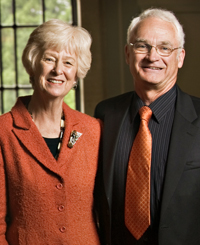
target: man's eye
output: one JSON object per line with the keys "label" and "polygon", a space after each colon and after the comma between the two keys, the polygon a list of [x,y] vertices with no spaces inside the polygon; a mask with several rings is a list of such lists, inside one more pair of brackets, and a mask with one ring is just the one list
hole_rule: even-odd
{"label": "man's eye", "polygon": [[170,47],[166,46],[159,46],[159,49],[162,51],[170,51],[172,49]]}
{"label": "man's eye", "polygon": [[136,46],[136,48],[146,49],[147,48],[147,44],[141,43],[137,43]]}

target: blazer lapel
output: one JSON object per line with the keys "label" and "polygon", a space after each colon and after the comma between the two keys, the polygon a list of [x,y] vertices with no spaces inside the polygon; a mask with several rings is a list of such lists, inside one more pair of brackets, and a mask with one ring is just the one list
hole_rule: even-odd
{"label": "blazer lapel", "polygon": [[161,219],[165,212],[175,190],[184,169],[187,159],[189,145],[191,145],[195,135],[198,129],[199,128],[192,124],[197,117],[197,115],[192,102],[191,98],[186,94],[182,92],[178,88],[177,104],[175,114],[174,122],[172,131],[169,151],[166,172],[165,181],[163,193],[161,215]]}
{"label": "blazer lapel", "polygon": [[30,127],[31,128],[22,128],[24,127],[18,128],[14,128],[13,131],[16,136],[23,146],[25,148],[31,153],[34,158],[35,158],[47,168],[56,173],[57,173],[56,162],[47,145],[36,127],[34,123],[32,123]]}
{"label": "blazer lapel", "polygon": [[114,164],[119,135],[122,125],[127,113],[128,113],[133,93],[132,93],[121,100],[117,101],[115,105],[113,103],[114,110],[113,110],[109,113],[106,114],[104,120],[104,124],[105,126],[103,127],[104,131],[102,140],[103,144],[103,157],[102,161],[103,163],[103,167],[104,185],[108,200],[111,202],[112,194],[112,189],[114,168]]}
{"label": "blazer lapel", "polygon": [[16,105],[11,112],[13,116],[14,121],[14,125],[13,132],[19,140],[24,147],[30,152],[35,159],[36,159],[47,168],[57,174],[62,176],[62,166],[65,165],[66,161],[70,161],[71,157],[73,157],[73,153],[74,149],[70,149],[67,145],[70,137],[71,130],[83,131],[81,127],[78,127],[80,121],[77,117],[75,113],[67,105],[63,103],[63,109],[65,116],[65,130],[61,147],[61,150],[58,158],[56,162],[56,160],[51,153],[45,141],[42,137],[36,126],[32,121],[32,119],[21,100],[19,98]]}
{"label": "blazer lapel", "polygon": [[[84,136],[84,129],[81,124],[76,112],[70,108],[65,104],[63,104],[63,109],[65,117],[65,130],[63,139],[60,153],[57,161],[59,166],[60,166],[60,170],[62,173],[62,167],[69,167],[69,164],[66,163],[71,163],[74,161],[74,157],[77,153],[76,151],[78,147]],[[68,143],[70,139],[71,133],[74,129],[75,130],[83,135],[80,136],[72,148],[68,147]]]}

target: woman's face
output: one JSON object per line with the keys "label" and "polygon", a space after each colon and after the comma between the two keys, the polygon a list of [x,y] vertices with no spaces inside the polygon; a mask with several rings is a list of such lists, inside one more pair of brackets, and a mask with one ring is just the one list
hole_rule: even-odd
{"label": "woman's face", "polygon": [[76,81],[77,65],[77,58],[75,54],[68,53],[64,50],[59,52],[51,49],[47,49],[43,54],[42,58],[38,62],[35,69],[33,86],[34,92],[43,93],[41,94],[46,95],[52,98],[56,98],[58,97],[63,98],[70,90],[74,85]]}

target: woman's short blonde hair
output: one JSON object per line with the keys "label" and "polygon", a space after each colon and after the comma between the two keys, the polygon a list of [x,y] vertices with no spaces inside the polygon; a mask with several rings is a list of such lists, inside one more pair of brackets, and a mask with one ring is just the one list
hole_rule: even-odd
{"label": "woman's short blonde hair", "polygon": [[52,19],[42,24],[35,29],[31,34],[28,41],[26,46],[23,52],[22,59],[23,64],[27,72],[31,76],[33,77],[36,63],[41,57],[46,49],[54,49],[58,51],[65,50],[71,54],[75,54],[77,58],[77,78],[84,78],[90,68],[91,64],[91,53],[90,49],[92,41],[91,36],[88,31],[81,27],[75,26],[70,25],[63,21],[56,19]]}

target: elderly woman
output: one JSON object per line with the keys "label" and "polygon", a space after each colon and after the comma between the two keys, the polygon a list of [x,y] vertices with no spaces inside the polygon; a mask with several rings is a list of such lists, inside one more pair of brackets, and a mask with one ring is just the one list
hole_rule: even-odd
{"label": "elderly woman", "polygon": [[32,96],[20,97],[10,112],[0,116],[0,125],[2,125],[0,133],[0,245],[94,245],[99,244],[98,236],[92,214],[93,198],[93,190],[97,164],[100,135],[100,124],[96,119],[69,108],[63,101],[65,95],[76,85],[78,78],[83,78],[90,68],[91,58],[90,48],[91,44],[91,37],[85,29],[71,26],[59,20],[51,20],[37,27],[30,36],[29,40],[24,50],[22,59],[24,66],[30,77],[34,92]]}

